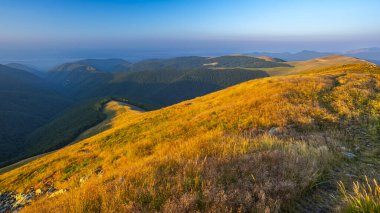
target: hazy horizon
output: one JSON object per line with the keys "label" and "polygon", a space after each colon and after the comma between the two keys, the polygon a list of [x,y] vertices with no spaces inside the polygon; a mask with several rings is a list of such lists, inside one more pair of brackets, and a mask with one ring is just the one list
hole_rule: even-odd
{"label": "hazy horizon", "polygon": [[0,63],[9,62],[25,62],[46,68],[65,61],[86,58],[122,58],[134,61],[146,58],[160,58],[191,55],[212,56],[216,55],[259,51],[272,52],[295,52],[306,50],[329,52],[342,52],[354,49],[380,46],[380,29],[377,25],[380,20],[380,2],[373,0],[356,1],[352,0],[340,0],[304,1],[300,0],[272,1],[242,0],[238,2],[230,0],[197,0],[193,1],[187,0],[180,1],[172,0],[116,0],[106,1],[72,0],[60,1],[38,0],[34,1],[20,0],[3,0],[0,6],[0,27],[3,31],[0,35]]}

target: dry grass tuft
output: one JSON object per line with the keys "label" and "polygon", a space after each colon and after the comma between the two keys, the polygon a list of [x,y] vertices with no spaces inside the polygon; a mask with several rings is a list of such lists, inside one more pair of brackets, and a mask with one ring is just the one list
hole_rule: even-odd
{"label": "dry grass tuft", "polygon": [[368,180],[367,176],[365,176],[365,183],[354,182],[352,187],[353,191],[351,194],[344,186],[343,182],[339,182],[339,188],[344,197],[346,204],[344,211],[349,212],[380,212],[380,187],[375,178],[371,181]]}

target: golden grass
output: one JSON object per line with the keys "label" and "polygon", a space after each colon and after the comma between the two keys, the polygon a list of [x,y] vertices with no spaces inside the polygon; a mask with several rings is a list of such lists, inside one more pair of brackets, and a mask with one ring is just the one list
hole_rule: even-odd
{"label": "golden grass", "polygon": [[126,170],[122,177],[115,174],[105,179],[92,179],[79,189],[59,198],[54,201],[48,198],[41,201],[41,205],[32,206],[26,210],[30,212],[42,211],[51,212],[83,212],[91,210],[90,212],[113,212],[150,211],[154,210],[184,212],[197,210],[220,211],[238,210],[245,211],[256,209],[261,211],[270,210],[274,211],[301,194],[300,188],[304,189],[313,185],[316,178],[321,174],[329,159],[330,155],[326,146],[308,145],[304,142],[298,141],[284,141],[266,136],[254,139],[236,138],[230,138],[220,135],[216,132],[212,132],[202,138],[173,147],[169,146],[162,147],[159,152],[148,158],[120,167]]}
{"label": "golden grass", "polygon": [[[173,212],[194,211],[222,212],[227,211],[265,211],[292,210],[292,204],[306,191],[311,190],[336,161],[335,147],[345,142],[345,127],[354,125],[377,129],[379,125],[380,87],[380,78],[377,67],[368,68],[368,72],[358,72],[358,68],[367,70],[367,65],[356,65],[342,72],[339,68],[327,72],[319,71],[311,74],[283,77],[275,77],[250,81],[230,88],[159,110],[137,114],[130,114],[128,110],[112,120],[112,128],[0,176],[0,189],[23,191],[31,187],[42,188],[52,185],[58,188],[66,188],[70,191],[55,198],[44,197],[23,210],[27,212],[86,212],[175,211]],[[284,132],[275,136],[268,136],[266,132],[273,127],[277,127]],[[105,174],[95,174],[100,167]]]}
{"label": "golden grass", "polygon": [[353,193],[349,192],[345,187],[344,183],[339,181],[339,188],[344,197],[346,204],[344,211],[347,212],[366,212],[371,213],[380,212],[380,187],[375,178],[370,182],[366,176],[365,179],[365,183],[353,182]]}

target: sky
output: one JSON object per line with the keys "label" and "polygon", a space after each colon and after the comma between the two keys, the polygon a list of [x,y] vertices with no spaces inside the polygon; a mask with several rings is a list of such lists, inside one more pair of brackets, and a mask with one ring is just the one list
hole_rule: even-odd
{"label": "sky", "polygon": [[42,58],[99,57],[135,57],[177,54],[221,54],[225,52],[266,51],[297,51],[305,49],[323,51],[341,51],[358,48],[380,46],[380,0],[374,0],[247,0],[0,0],[0,59]]}

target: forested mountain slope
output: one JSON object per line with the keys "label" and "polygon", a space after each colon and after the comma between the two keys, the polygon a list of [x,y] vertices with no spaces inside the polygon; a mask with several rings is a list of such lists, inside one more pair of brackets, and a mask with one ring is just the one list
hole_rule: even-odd
{"label": "forested mountain slope", "polygon": [[[199,96],[239,83],[249,80],[269,76],[266,72],[260,71],[259,68],[276,67],[291,67],[287,64],[282,62],[275,62],[249,56],[228,56],[212,58],[200,57],[183,57],[168,59],[156,59],[146,60],[130,65],[128,72],[117,72],[111,73],[94,67],[94,63],[84,63],[88,60],[73,63],[69,63],[59,66],[48,73],[47,79],[55,84],[58,89],[71,96],[82,99],[94,98],[108,96],[119,96],[124,97],[150,105],[157,108],[170,105],[185,100]],[[240,68],[243,67],[254,67],[259,69],[254,71]],[[223,66],[223,70],[217,70],[215,69]]]}
{"label": "forested mountain slope", "polygon": [[45,81],[31,73],[25,71],[12,68],[2,65],[0,65],[0,149],[0,162],[8,160],[25,148],[24,139],[27,135],[48,122],[52,119],[60,112],[71,104],[70,100],[53,91],[47,86]]}

